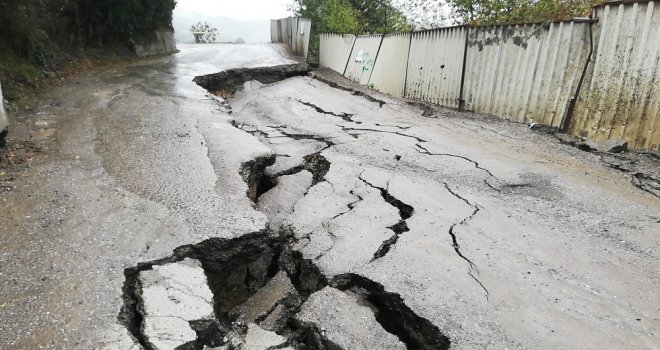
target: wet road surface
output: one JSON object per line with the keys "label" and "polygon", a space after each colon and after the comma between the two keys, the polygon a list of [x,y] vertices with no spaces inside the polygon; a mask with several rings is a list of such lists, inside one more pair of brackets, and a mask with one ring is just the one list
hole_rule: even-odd
{"label": "wet road surface", "polygon": [[[425,119],[415,106],[372,92],[373,99],[327,85],[325,78],[297,77],[268,85],[249,83],[230,99],[231,114],[191,79],[229,68],[267,66],[292,63],[279,46],[216,45],[185,47],[172,57],[84,76],[62,84],[46,94],[41,110],[21,122],[40,125],[33,137],[41,146],[33,165],[14,181],[15,188],[0,193],[0,349],[139,348],[119,319],[126,268],[170,256],[176,248],[216,237],[231,239],[270,228],[274,232],[285,230],[292,236],[292,249],[316,266],[327,280],[349,274],[360,275],[396,294],[415,315],[427,320],[451,341],[451,349],[493,348],[549,349],[658,348],[660,340],[659,264],[660,199],[633,186],[627,177],[604,167],[597,158],[530,131],[523,124],[491,123],[449,112]],[[336,343],[351,347],[338,319],[325,319],[323,310],[347,303],[345,293],[325,288],[306,303],[299,322],[317,322],[335,330]],[[275,163],[262,171],[276,186],[259,191],[255,204],[247,195],[248,186],[240,172],[245,163],[266,157]],[[369,323],[365,339],[384,330]]]}

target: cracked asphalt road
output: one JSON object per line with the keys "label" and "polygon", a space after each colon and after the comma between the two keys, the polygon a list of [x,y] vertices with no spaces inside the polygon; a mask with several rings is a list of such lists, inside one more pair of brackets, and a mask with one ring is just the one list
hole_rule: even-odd
{"label": "cracked asphalt road", "polygon": [[[451,340],[451,349],[605,349],[654,349],[660,347],[660,243],[660,200],[636,188],[625,176],[604,166],[597,156],[581,152],[517,125],[440,112],[435,118],[422,117],[423,112],[403,101],[369,92],[367,96],[327,85],[324,79],[338,79],[331,75],[294,77],[272,84],[249,83],[230,100],[231,115],[191,79],[235,67],[253,67],[292,63],[279,46],[215,45],[185,47],[173,57],[88,75],[62,84],[46,94],[39,114],[20,116],[19,122],[42,125],[43,132],[32,135],[42,147],[39,156],[14,184],[16,188],[1,193],[0,230],[0,349],[138,348],[117,318],[122,302],[123,269],[170,255],[175,248],[214,237],[234,238],[265,229],[270,223],[292,232],[297,250],[329,278],[346,274],[362,275],[398,295],[413,312],[429,321]],[[280,183],[251,202],[240,166],[259,157],[274,157],[275,163],[265,170]],[[317,176],[318,164],[309,165],[312,154],[323,157],[330,167]]]}

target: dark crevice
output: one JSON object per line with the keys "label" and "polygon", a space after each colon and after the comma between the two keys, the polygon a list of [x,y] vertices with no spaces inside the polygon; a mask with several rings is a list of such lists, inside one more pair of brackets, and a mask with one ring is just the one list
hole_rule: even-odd
{"label": "dark crevice", "polygon": [[311,172],[313,176],[312,181],[312,186],[313,186],[323,181],[325,176],[328,172],[330,168],[331,164],[327,159],[318,152],[304,157],[304,166],[307,171]]}
{"label": "dark crevice", "polygon": [[[324,177],[329,170],[331,164],[321,153],[336,144],[332,141],[322,136],[306,134],[298,134],[286,132],[283,127],[275,126],[269,126],[286,137],[296,140],[309,139],[325,143],[326,147],[319,151],[303,157],[303,164],[282,171],[273,175],[267,175],[265,169],[276,162],[277,155],[273,154],[256,158],[250,161],[243,163],[239,171],[244,180],[248,185],[248,189],[247,193],[249,198],[256,203],[260,196],[277,186],[277,178],[287,175],[292,175],[298,173],[304,169],[312,173],[312,186],[320,182],[324,181]],[[267,139],[269,139],[267,134],[253,126],[256,130],[248,131],[244,130],[245,125],[232,121],[232,126],[250,133],[254,135],[258,134]]]}
{"label": "dark crevice", "polygon": [[489,292],[483,284],[475,275],[479,275],[479,270],[476,264],[475,264],[461,252],[461,248],[456,235],[455,230],[457,227],[465,224],[471,220],[479,213],[481,209],[478,205],[474,204],[451,189],[447,183],[443,183],[448,192],[468,205],[473,208],[473,212],[467,217],[458,222],[451,225],[448,232],[452,240],[452,246],[459,257],[467,262],[469,267],[468,273],[480,286],[486,292],[486,299],[488,300],[489,296]]}
{"label": "dark crevice", "polygon": [[406,221],[408,219],[414,214],[414,208],[391,195],[388,189],[376,186],[367,181],[360,175],[359,178],[364,184],[378,190],[385,202],[398,209],[400,218],[400,221],[396,224],[387,228],[394,232],[394,235],[388,239],[384,241],[375,253],[370,261],[372,262],[385,256],[390,250],[393,245],[397,243],[400,235],[409,231]]}
{"label": "dark crevice", "polygon": [[[198,334],[195,341],[177,346],[178,350],[199,349],[227,345],[227,335],[246,333],[247,325],[236,321],[235,311],[280,271],[285,271],[297,292],[268,307],[256,322],[261,323],[281,305],[285,310],[285,317],[275,331],[289,340],[275,349],[290,346],[297,349],[340,349],[316,329],[298,324],[293,318],[309,296],[327,286],[329,281],[312,259],[305,259],[302,253],[292,248],[297,241],[289,227],[284,227],[278,232],[265,230],[243,235],[235,239],[212,238],[193,245],[186,245],[176,248],[171,256],[148,262],[143,262],[124,270],[125,279],[122,290],[123,305],[117,318],[144,349],[153,349],[142,329],[144,318],[140,305],[142,296],[139,275],[155,266],[179,262],[187,258],[199,260],[212,293],[215,319],[190,321],[190,327]],[[385,291],[383,286],[358,275],[345,275],[332,281],[337,287],[358,292],[377,308],[375,316],[384,329],[400,338],[411,349],[447,349],[450,341],[432,323],[416,314],[407,307],[399,295]],[[313,174],[313,185],[323,181],[332,164],[320,153],[336,144],[330,139],[315,135],[288,133],[281,127],[272,127],[286,137],[296,140],[309,139],[325,143],[326,147],[320,151],[304,157],[303,164],[270,176],[266,175],[266,168],[274,164],[277,156],[273,154],[263,155],[241,165],[239,172],[248,186],[247,196],[256,202],[260,195],[277,186],[277,177],[294,174],[305,169]],[[255,80],[267,84],[308,73],[308,69],[304,64],[248,69],[236,69],[194,78],[195,82],[217,96],[229,98],[248,81]],[[409,230],[405,221],[413,214],[413,208],[390,195],[386,189],[380,189],[384,200],[399,209],[401,221],[390,228],[397,236]],[[316,78],[336,88],[350,91],[382,107],[385,102],[358,91],[353,90]],[[300,101],[318,112],[339,117],[348,122],[354,122],[351,114],[326,112],[314,105]],[[253,126],[253,130],[243,130],[264,139],[269,139],[268,134]],[[383,257],[397,238],[379,250]],[[358,199],[347,205],[349,212],[362,198],[351,191]],[[397,132],[390,132],[422,142],[419,138]],[[235,121],[230,122],[235,128],[244,129]],[[387,132],[379,130],[355,130],[360,131]]]}
{"label": "dark crevice", "polygon": [[223,331],[230,327],[226,322],[223,326],[216,320],[197,320],[189,322],[191,328],[196,332],[197,336],[196,340],[180,346],[176,347],[175,350],[195,350],[202,349],[205,347],[216,347],[224,344],[223,335]]}
{"label": "dark crevice", "polygon": [[[248,195],[256,204],[260,197],[264,194],[277,186],[279,177],[297,174],[304,170],[309,171],[312,175],[312,186],[324,181],[324,178],[330,168],[331,164],[327,159],[318,152],[303,157],[303,164],[284,170],[272,175],[268,175],[262,170],[256,183],[256,189],[253,189],[249,183]],[[243,169],[251,169],[255,166],[249,162],[243,164]],[[256,181],[248,176],[247,180]]]}
{"label": "dark crevice", "polygon": [[122,288],[123,303],[118,318],[119,323],[125,326],[132,338],[134,338],[143,348],[148,349],[147,343],[141,332],[143,317],[137,310],[139,301],[136,294],[139,272],[145,270],[151,269],[151,265],[144,266],[141,268],[139,264],[136,268],[129,268],[124,270],[124,282]]}
{"label": "dark crevice", "polygon": [[[283,126],[267,126],[270,128],[278,131],[283,136],[270,136],[265,132],[261,130],[257,127],[253,125],[244,124],[240,124],[234,120],[232,120],[231,125],[254,136],[260,137],[266,140],[277,138],[284,137],[290,138],[294,140],[312,140],[324,143],[326,144],[326,147],[318,152],[321,152],[331,147],[336,145],[332,140],[326,137],[321,136],[312,134],[291,133],[284,130],[287,127]],[[255,129],[253,130],[246,130],[245,128],[246,126]],[[280,155],[278,156],[291,157],[288,155]]]}
{"label": "dark crevice", "polygon": [[[561,134],[557,133],[548,133],[554,136],[560,143],[576,148],[580,150],[598,155],[602,163],[609,168],[622,172],[630,176],[631,184],[638,189],[651,195],[660,198],[660,177],[647,174],[643,171],[649,172],[649,168],[639,167],[640,163],[646,163],[652,167],[659,168],[658,163],[660,159],[660,154],[653,151],[640,150],[635,152],[625,153],[627,149],[627,144],[621,146],[606,152],[595,149],[586,141],[567,135]],[[623,161],[620,164],[613,163],[604,159],[605,156],[613,157]],[[625,154],[618,155],[621,151]]]}
{"label": "dark crevice", "polygon": [[422,154],[433,156],[443,156],[457,158],[465,160],[473,164],[476,168],[485,172],[491,177],[495,178],[495,176],[487,169],[480,166],[479,163],[467,157],[453,154],[445,153],[431,153],[428,149],[424,147],[419,144],[416,144],[416,151]]}
{"label": "dark crevice", "polygon": [[310,70],[306,64],[295,64],[291,65],[283,65],[268,67],[246,68],[231,69],[217,73],[195,77],[193,81],[213,94],[221,97],[225,99],[232,96],[235,92],[241,88],[245,82],[255,80],[265,84],[271,84],[291,77],[307,75]]}
{"label": "dark crevice", "polygon": [[371,102],[377,103],[381,109],[386,103],[386,102],[376,98],[363,92],[359,91],[343,86],[332,81],[319,76],[313,73],[312,78],[320,81],[328,85],[333,88],[341,90],[350,92],[356,96],[360,96],[366,99]]}
{"label": "dark crevice", "polygon": [[406,305],[400,295],[386,291],[382,285],[362,276],[355,274],[344,274],[334,277],[330,283],[331,286],[344,291],[349,290],[354,293],[362,296],[372,305],[376,308],[374,313],[377,320],[385,330],[399,338],[409,349],[430,350],[444,350],[450,348],[450,339],[443,335],[439,329],[428,320],[416,314]]}
{"label": "dark crevice", "polygon": [[258,157],[250,161],[243,163],[239,171],[240,174],[248,186],[247,195],[254,203],[264,193],[276,185],[276,181],[275,183],[265,175],[265,169],[275,163],[277,157],[273,154]]}
{"label": "dark crevice", "polygon": [[309,102],[305,102],[300,100],[296,100],[300,103],[304,105],[314,109],[317,112],[321,114],[329,115],[341,118],[345,121],[357,124],[363,123],[359,121],[355,121],[351,118],[355,115],[354,114],[344,113],[345,112],[338,113],[326,111],[318,106]]}
{"label": "dark crevice", "polygon": [[[128,268],[124,270],[125,281],[122,289],[123,304],[118,317],[119,323],[125,326],[131,335],[146,349],[153,349],[142,332],[143,316],[139,309],[140,286],[138,278],[140,273],[151,269],[155,266],[179,262],[187,258],[194,259],[200,261],[209,281],[209,287],[214,295],[214,310],[216,315],[220,320],[234,306],[243,302],[248,296],[266,283],[266,272],[271,260],[276,256],[275,251],[281,250],[282,244],[281,240],[270,237],[264,230],[232,239],[212,238],[193,245],[186,245],[176,248],[171,256],[148,262],[141,262],[137,266]],[[215,330],[198,326],[192,328],[201,335],[199,339],[216,339],[213,335]],[[201,347],[191,343],[184,345],[184,349],[201,349]],[[248,279],[246,275],[249,270],[253,271]],[[204,322],[200,321],[194,324],[200,325]],[[250,280],[249,284],[244,282]]]}
{"label": "dark crevice", "polygon": [[269,177],[275,178],[278,178],[282,176],[285,176],[297,174],[304,170],[305,170],[305,166],[306,165],[303,164],[296,166],[289,169],[283,170]]}
{"label": "dark crevice", "polygon": [[[184,350],[227,345],[235,335],[244,336],[248,326],[237,318],[239,307],[263,287],[280,271],[284,271],[297,291],[266,307],[255,322],[260,325],[280,306],[285,310],[279,321],[275,322],[276,332],[287,338],[286,345],[299,349],[341,349],[314,326],[303,325],[296,321],[295,316],[310,295],[329,285],[361,295],[374,307],[374,316],[385,330],[395,335],[411,349],[448,349],[450,342],[437,327],[412,311],[398,294],[387,292],[383,286],[359,275],[342,275],[329,281],[312,259],[305,259],[302,253],[293,249],[296,239],[288,226],[277,232],[266,230],[231,239],[213,238],[194,245],[187,245],[176,248],[170,257],[140,264],[124,271],[126,278],[123,291],[124,304],[118,319],[146,349],[151,349],[141,329],[142,317],[139,308],[141,293],[137,293],[139,273],[157,266],[181,261],[187,258],[199,260],[207,277],[213,296],[215,320],[189,321],[198,338],[194,341],[181,345],[176,349]],[[253,182],[264,177],[265,165],[272,161],[262,157],[246,163],[241,169],[246,182]],[[390,195],[386,189],[381,189],[381,194],[386,201],[399,209],[402,220],[409,218],[414,209]],[[318,181],[328,171],[330,164],[319,154],[313,154],[305,161],[318,170]],[[405,230],[405,221],[390,228],[396,232]],[[350,211],[362,198],[357,194],[358,200],[348,205]]]}
{"label": "dark crevice", "polygon": [[[354,128],[342,126],[340,126],[344,132],[355,131],[362,131],[369,132],[384,133],[393,134],[405,137],[414,139],[418,142],[426,142],[425,140],[413,135],[410,135],[406,134],[396,131],[381,130],[377,129],[363,128]],[[356,138],[360,134],[356,135],[351,133],[348,134]]]}

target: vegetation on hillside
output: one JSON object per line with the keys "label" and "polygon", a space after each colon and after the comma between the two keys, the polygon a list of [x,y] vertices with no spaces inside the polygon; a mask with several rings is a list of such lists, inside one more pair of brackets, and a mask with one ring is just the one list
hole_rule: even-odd
{"label": "vegetation on hillside", "polygon": [[176,4],[175,0],[0,0],[0,22],[2,26],[0,33],[0,80],[8,90],[7,94],[11,99],[15,88],[27,85],[35,85],[35,81],[85,57],[102,58],[115,55],[127,55],[135,42],[149,37],[155,30],[171,27],[172,12]]}
{"label": "vegetation on hillside", "polygon": [[325,32],[333,32],[363,34],[396,32],[413,30],[402,12],[392,5],[391,0],[294,0],[290,8],[297,16],[312,19],[312,34],[310,42],[310,52],[313,56],[317,55],[319,42],[318,33]]}
{"label": "vegetation on hillside", "polygon": [[452,18],[455,23],[479,25],[517,23],[544,22],[561,20],[590,15],[591,6],[601,1],[589,0],[471,0],[447,0],[452,12]]}

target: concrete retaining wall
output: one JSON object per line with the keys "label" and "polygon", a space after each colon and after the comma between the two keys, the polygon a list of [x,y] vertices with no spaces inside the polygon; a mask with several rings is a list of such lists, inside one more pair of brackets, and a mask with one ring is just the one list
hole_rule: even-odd
{"label": "concrete retaining wall", "polygon": [[134,51],[138,56],[143,57],[156,55],[173,53],[177,51],[174,36],[174,30],[166,30],[156,31],[150,38],[137,40],[134,45]]}

